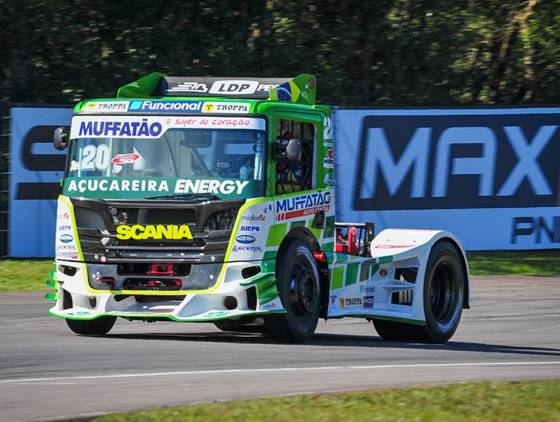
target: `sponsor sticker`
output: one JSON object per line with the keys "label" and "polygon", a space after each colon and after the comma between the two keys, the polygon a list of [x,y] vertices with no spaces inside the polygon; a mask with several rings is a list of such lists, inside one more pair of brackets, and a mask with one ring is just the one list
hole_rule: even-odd
{"label": "sponsor sticker", "polygon": [[276,220],[279,221],[300,217],[316,213],[320,211],[329,212],[331,208],[331,193],[327,191],[328,192],[319,192],[276,200]]}
{"label": "sponsor sticker", "polygon": [[182,128],[203,129],[244,129],[265,130],[265,122],[263,118],[212,116],[168,116],[94,116],[81,115],[73,117],[70,139],[85,138],[108,138],[112,137],[125,138],[157,139],[170,129]]}
{"label": "sponsor sticker", "polygon": [[215,317],[223,317],[229,314],[225,311],[209,311],[204,314],[204,317],[214,318]]}
{"label": "sponsor sticker", "polygon": [[263,86],[258,81],[246,80],[220,80],[214,82],[210,88],[209,93],[212,94],[226,94],[245,95],[252,94],[260,90],[264,90]]}
{"label": "sponsor sticker", "polygon": [[196,180],[180,179],[176,182],[174,193],[193,193],[228,194],[241,194],[250,181],[246,180],[210,180],[200,179]]}
{"label": "sponsor sticker", "polygon": [[131,164],[140,159],[141,155],[137,153],[127,153],[125,154],[118,154],[112,158],[111,162],[116,165]]}
{"label": "sponsor sticker", "polygon": [[366,308],[373,308],[374,304],[374,296],[364,296],[363,301],[363,307]]}
{"label": "sponsor sticker", "polygon": [[362,306],[363,301],[361,297],[353,297],[349,298],[341,297],[339,299],[339,307],[342,308],[356,306]]}
{"label": "sponsor sticker", "polygon": [[233,252],[241,252],[245,251],[256,252],[262,252],[262,250],[261,246],[253,245],[235,245],[231,248]]}
{"label": "sponsor sticker", "polygon": [[260,306],[261,309],[266,310],[273,310],[277,308],[278,308],[278,306],[276,302],[271,302]]}
{"label": "sponsor sticker", "polygon": [[172,88],[168,89],[168,92],[172,93],[173,92],[181,92],[185,91],[199,93],[204,93],[208,92],[208,88],[206,83],[201,82],[189,81],[185,81]]}
{"label": "sponsor sticker", "polygon": [[193,238],[189,225],[137,225],[120,225],[116,227],[116,237],[121,240],[127,240],[131,239],[136,240],[154,239],[158,240],[165,239],[172,240],[189,239],[189,240]]}
{"label": "sponsor sticker", "polygon": [[266,221],[266,215],[262,214],[258,215],[246,215],[242,216],[241,220],[243,221],[254,222],[262,222]]}
{"label": "sponsor sticker", "polygon": [[250,182],[246,180],[224,180],[202,179],[195,180],[185,179],[178,179],[172,182],[171,189],[168,180],[128,179],[101,179],[86,178],[82,179],[69,179],[67,186],[67,193],[102,192],[170,192],[187,194],[192,193],[222,194],[226,195],[231,194],[242,194]]}
{"label": "sponsor sticker", "polygon": [[244,113],[242,114],[249,113],[250,109],[250,104],[246,103],[214,102],[205,102],[203,106],[203,112],[208,113]]}
{"label": "sponsor sticker", "polygon": [[69,243],[73,241],[73,236],[69,234],[62,234],[60,237],[60,241],[63,243]]}
{"label": "sponsor sticker", "polygon": [[240,226],[239,231],[252,232],[258,232],[260,231],[260,227],[258,226],[242,226],[244,225]]}
{"label": "sponsor sticker", "polygon": [[236,237],[236,241],[242,244],[250,244],[255,242],[255,237],[250,235],[239,235]]}
{"label": "sponsor sticker", "polygon": [[398,245],[384,244],[380,244],[382,245],[377,245],[376,244],[375,249],[395,249],[408,248],[416,246],[417,245]]}
{"label": "sponsor sticker", "polygon": [[326,146],[328,145],[332,145],[332,121],[330,117],[326,117],[324,120],[323,131],[323,136],[324,140],[323,144]]}
{"label": "sponsor sticker", "polygon": [[67,315],[74,316],[85,316],[91,314],[87,311],[76,311],[74,312],[68,312]]}
{"label": "sponsor sticker", "polygon": [[127,112],[129,107],[129,101],[100,101],[96,102],[88,102],[83,108],[82,112],[87,113],[108,113],[123,112]]}

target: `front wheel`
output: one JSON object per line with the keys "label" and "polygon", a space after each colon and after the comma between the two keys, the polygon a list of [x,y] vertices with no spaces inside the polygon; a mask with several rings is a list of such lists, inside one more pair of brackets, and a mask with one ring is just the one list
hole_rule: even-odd
{"label": "front wheel", "polygon": [[66,319],[66,323],[73,332],[80,335],[105,335],[111,330],[114,325],[116,321],[116,317],[110,316],[104,316],[96,319],[90,320],[76,320]]}
{"label": "front wheel", "polygon": [[399,322],[374,319],[373,323],[376,330],[381,337],[388,340],[411,342],[440,343],[446,343],[454,334],[458,326],[462,313],[466,275],[457,249],[449,241],[440,241],[435,245],[430,253],[426,270],[423,293],[423,303],[426,322],[424,326],[417,326]]}
{"label": "front wheel", "polygon": [[277,260],[277,284],[280,298],[287,314],[267,316],[265,320],[267,332],[276,340],[282,342],[303,342],[310,339],[314,333],[318,322],[320,306],[320,290],[319,275],[317,264],[309,247],[306,243],[300,240],[295,240],[284,249]]}

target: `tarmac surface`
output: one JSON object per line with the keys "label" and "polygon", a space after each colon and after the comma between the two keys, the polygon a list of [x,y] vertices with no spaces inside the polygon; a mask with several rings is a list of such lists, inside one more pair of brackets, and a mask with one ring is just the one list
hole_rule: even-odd
{"label": "tarmac surface", "polygon": [[478,277],[473,280],[471,310],[465,310],[458,331],[447,345],[403,344],[381,340],[367,321],[360,319],[342,319],[319,323],[318,333],[310,343],[301,345],[277,344],[257,334],[220,332],[211,324],[147,323],[119,320],[107,337],[81,337],[71,333],[63,320],[46,315],[50,304],[42,300],[43,293],[0,294],[0,419],[5,421],[28,420],[58,420],[152,407],[290,394],[452,383],[482,380],[519,380],[560,379],[560,277]]}

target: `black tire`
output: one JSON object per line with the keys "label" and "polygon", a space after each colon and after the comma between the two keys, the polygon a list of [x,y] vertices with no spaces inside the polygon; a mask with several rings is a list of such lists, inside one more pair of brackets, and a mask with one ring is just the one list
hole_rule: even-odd
{"label": "black tire", "polygon": [[222,331],[229,332],[238,332],[261,333],[265,332],[264,320],[262,318],[252,317],[246,318],[241,318],[237,320],[223,320],[215,321],[214,324],[216,327]]}
{"label": "black tire", "polygon": [[76,320],[66,319],[66,322],[69,328],[75,333],[81,335],[105,335],[111,330],[115,323],[117,318],[110,316],[104,316],[96,319],[90,320]]}
{"label": "black tire", "polygon": [[303,240],[293,240],[281,253],[277,260],[277,283],[280,299],[287,313],[285,314],[266,316],[265,321],[267,331],[276,341],[293,343],[307,341],[313,336],[318,322],[320,307],[320,299],[321,295],[318,268],[310,247]]}
{"label": "black tire", "polygon": [[466,282],[466,275],[457,249],[449,241],[439,241],[431,250],[426,270],[423,294],[423,301],[426,323],[423,327],[399,322],[374,319],[373,323],[376,330],[381,337],[388,340],[410,342],[438,343],[442,344],[447,342],[454,334],[458,326],[462,313],[464,293],[464,286]]}

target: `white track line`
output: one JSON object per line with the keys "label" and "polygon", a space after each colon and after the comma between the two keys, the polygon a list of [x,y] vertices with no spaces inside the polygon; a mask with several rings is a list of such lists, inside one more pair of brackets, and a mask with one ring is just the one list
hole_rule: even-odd
{"label": "white track line", "polygon": [[56,377],[32,378],[17,378],[0,380],[0,384],[45,382],[56,381],[87,380],[124,378],[152,377],[192,375],[218,374],[241,373],[278,372],[303,371],[347,370],[382,369],[415,368],[431,368],[464,367],[499,366],[527,366],[550,365],[560,365],[560,361],[530,361],[528,362],[483,362],[424,364],[399,364],[377,365],[337,366],[309,367],[292,367],[245,369],[200,370],[188,371],[161,372],[120,374],[78,376]]}

